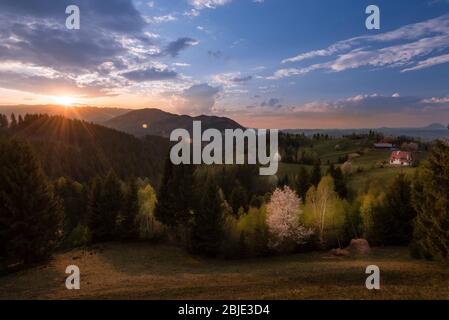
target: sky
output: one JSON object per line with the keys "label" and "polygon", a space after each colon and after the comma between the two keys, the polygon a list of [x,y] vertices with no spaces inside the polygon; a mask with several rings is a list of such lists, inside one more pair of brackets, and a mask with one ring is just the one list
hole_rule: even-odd
{"label": "sky", "polygon": [[[230,117],[247,127],[270,128],[347,128],[424,126],[434,122],[449,123],[449,0],[300,0],[25,0],[0,0],[0,104],[61,104],[77,106],[84,105],[133,108],[156,107],[174,113],[194,115],[204,114]],[[81,12],[80,30],[68,30],[65,25],[67,5],[77,4]],[[380,10],[380,30],[368,30],[365,25],[367,5],[376,4]]]}

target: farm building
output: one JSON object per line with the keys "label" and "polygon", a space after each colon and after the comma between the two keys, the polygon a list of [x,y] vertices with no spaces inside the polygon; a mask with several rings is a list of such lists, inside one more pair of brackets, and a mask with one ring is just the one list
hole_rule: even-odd
{"label": "farm building", "polygon": [[410,166],[413,164],[413,160],[411,152],[401,151],[394,151],[391,153],[390,160],[390,165],[405,166]]}

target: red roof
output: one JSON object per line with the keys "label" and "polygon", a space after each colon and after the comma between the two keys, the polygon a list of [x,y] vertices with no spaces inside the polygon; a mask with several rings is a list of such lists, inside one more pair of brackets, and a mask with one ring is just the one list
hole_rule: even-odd
{"label": "red roof", "polygon": [[412,160],[412,156],[410,152],[400,151],[393,151],[390,158],[391,160],[395,160],[410,161]]}

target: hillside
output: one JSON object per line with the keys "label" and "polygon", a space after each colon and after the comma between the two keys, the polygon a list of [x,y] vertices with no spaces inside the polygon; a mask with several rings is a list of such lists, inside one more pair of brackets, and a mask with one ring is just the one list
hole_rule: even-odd
{"label": "hillside", "polygon": [[191,131],[193,121],[202,121],[202,129],[214,128],[220,130],[242,128],[238,123],[228,118],[202,115],[204,116],[193,117],[185,115],[178,115],[170,113],[157,109],[141,109],[128,112],[105,122],[104,125],[140,137],[147,135],[154,135],[168,137],[174,129],[182,128]]}
{"label": "hillside", "polygon": [[34,114],[39,114],[58,115],[63,116],[69,119],[75,119],[84,120],[90,122],[101,123],[120,115],[130,111],[130,109],[122,108],[106,108],[86,106],[80,107],[71,107],[56,105],[17,105],[13,106],[0,106],[0,113],[8,115],[8,116],[13,113],[17,116],[19,115]]}
{"label": "hillside", "polygon": [[59,116],[27,116],[19,126],[13,129],[9,129],[9,133],[26,139],[32,144],[43,165],[45,171],[50,177],[55,178],[62,176],[67,176],[80,181],[86,181],[98,174],[106,174],[112,167],[121,178],[128,179],[134,176],[149,177],[153,183],[157,182],[162,171],[163,163],[168,151],[168,141],[160,137],[149,136],[143,139],[138,139],[131,135],[98,125],[92,124],[79,120],[72,120]]}
{"label": "hillside", "polygon": [[[277,257],[271,257],[241,261],[237,260],[221,261],[204,259],[188,255],[179,248],[165,245],[137,244],[115,244],[111,243],[59,254],[48,264],[14,274],[0,277],[0,299],[215,299],[446,299],[449,293],[447,282],[449,274],[447,264],[411,259],[406,248],[375,248],[370,256],[363,257],[349,257],[345,258],[333,257],[327,253],[311,253]],[[365,269],[370,264],[378,265],[382,271],[381,290],[367,290],[365,286]],[[81,271],[81,290],[66,290],[65,285],[65,268],[72,264],[79,266]]]}

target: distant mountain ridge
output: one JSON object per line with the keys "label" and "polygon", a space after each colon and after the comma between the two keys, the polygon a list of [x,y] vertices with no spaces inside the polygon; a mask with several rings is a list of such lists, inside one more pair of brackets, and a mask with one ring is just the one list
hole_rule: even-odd
{"label": "distant mountain ridge", "polygon": [[340,137],[345,135],[349,135],[353,133],[360,134],[368,133],[370,131],[375,131],[388,136],[406,136],[419,138],[425,141],[429,141],[442,138],[449,138],[449,131],[447,127],[440,123],[433,123],[425,127],[397,128],[391,128],[387,127],[377,128],[345,129],[287,129],[282,131],[286,133],[311,135],[319,133],[322,134],[327,134],[331,136]]}
{"label": "distant mountain ridge", "polygon": [[124,108],[95,107],[91,106],[67,106],[53,105],[20,105],[0,106],[0,113],[10,116],[13,112],[16,116],[20,115],[24,116],[26,114],[37,114],[60,115],[70,119],[75,119],[82,120],[99,124],[120,115],[130,111],[132,109]]}
{"label": "distant mountain ridge", "polygon": [[203,115],[195,117],[170,113],[156,108],[135,109],[119,108],[107,108],[86,106],[74,107],[67,107],[56,105],[13,105],[9,106],[0,106],[0,113],[10,116],[13,112],[16,115],[37,114],[60,115],[70,119],[82,120],[99,124],[114,129],[131,134],[137,137],[143,137],[149,135],[168,137],[174,129],[182,128],[191,131],[193,121],[201,121],[203,130],[213,128],[220,130],[243,128],[240,124],[230,118],[214,116]]}
{"label": "distant mountain ridge", "polygon": [[221,131],[228,129],[233,129],[244,128],[240,124],[230,118],[204,115],[194,117],[186,115],[178,115],[166,112],[159,109],[150,108],[131,111],[116,117],[103,123],[106,126],[114,129],[132,134],[138,137],[149,135],[155,135],[165,137],[169,137],[171,132],[175,129],[185,129],[191,132],[193,121],[201,121],[203,130],[214,128]]}

